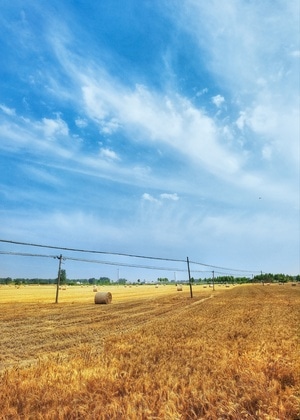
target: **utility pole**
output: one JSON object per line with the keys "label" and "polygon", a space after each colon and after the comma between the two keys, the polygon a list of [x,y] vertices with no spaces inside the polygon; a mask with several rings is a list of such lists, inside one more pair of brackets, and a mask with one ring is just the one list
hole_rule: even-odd
{"label": "utility pole", "polygon": [[187,256],[187,261],[188,273],[189,279],[190,293],[190,297],[193,298],[193,294],[192,285],[190,273],[189,259]]}
{"label": "utility pole", "polygon": [[61,274],[61,268],[62,258],[62,254],[60,254],[60,256],[55,258],[59,259],[59,265],[57,281],[56,296],[55,303],[58,303],[58,298],[60,282]]}
{"label": "utility pole", "polygon": [[213,292],[215,290],[214,279],[214,269],[212,272],[212,278]]}

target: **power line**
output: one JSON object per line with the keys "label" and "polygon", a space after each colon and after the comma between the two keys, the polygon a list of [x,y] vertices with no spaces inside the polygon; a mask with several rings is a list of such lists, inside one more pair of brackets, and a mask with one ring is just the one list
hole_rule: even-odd
{"label": "power line", "polygon": [[146,256],[116,252],[101,251],[81,249],[74,248],[62,247],[47,245],[40,244],[30,243],[15,241],[0,239],[0,242],[21,245],[44,248],[62,250],[67,251],[87,253],[101,254],[112,255],[122,256],[136,258],[148,259],[165,261],[180,262],[186,263],[186,260],[166,258],[150,256]]}
{"label": "power line", "polygon": [[57,256],[55,255],[36,254],[29,253],[13,252],[4,251],[0,251],[0,254],[9,255],[21,256],[32,257],[36,257],[53,258],[57,258]]}
{"label": "power line", "polygon": [[175,271],[179,271],[184,272],[187,270],[183,269],[176,268],[170,267],[160,267],[143,265],[135,264],[130,264],[117,262],[98,260],[82,259],[78,258],[66,257],[66,260],[78,261],[82,262],[93,263],[103,264],[107,265],[118,266],[136,268],[150,269],[155,270]]}
{"label": "power line", "polygon": [[[136,268],[140,268],[156,270],[175,271],[179,271],[184,272],[187,270],[178,268],[170,267],[160,267],[143,265],[135,264],[124,263],[109,261],[98,260],[69,257],[62,257],[63,261],[68,260],[82,262],[102,264],[107,265],[127,267]],[[56,259],[60,257],[54,255],[37,254],[29,253],[13,252],[5,251],[0,251],[0,254],[12,255],[16,256],[35,257],[39,257],[52,258]]]}
{"label": "power line", "polygon": [[[65,256],[61,258],[65,261],[68,260],[80,262],[93,263],[113,266],[117,266],[135,268],[140,268],[153,270],[166,271],[182,272],[186,272],[186,269],[177,268],[171,267],[164,267],[152,266],[136,264],[123,263],[112,261],[107,261],[90,259],[76,258],[67,256],[66,258]],[[14,252],[8,251],[0,251],[0,254],[4,255],[8,255],[30,257],[37,257],[59,259],[60,257],[56,255],[39,254],[31,253]],[[212,270],[190,270],[194,273],[210,273]],[[225,272],[220,272],[216,271],[215,274],[222,274],[229,275]]]}
{"label": "power line", "polygon": [[[125,257],[146,259],[162,261],[178,262],[182,263],[186,263],[186,260],[169,258],[158,257],[124,253],[116,252],[101,251],[81,249],[76,248],[60,247],[56,246],[24,242],[1,239],[0,238],[0,242],[18,245],[27,246],[37,247],[51,249],[56,249],[62,251],[62,250],[66,251],[86,253],[95,254],[110,255],[121,256]],[[260,270],[249,270],[237,269],[219,266],[204,263],[200,262],[190,261],[191,264],[200,265],[206,267],[214,268],[222,270],[233,271],[243,273],[241,272],[248,273],[260,273]]]}
{"label": "power line", "polygon": [[259,272],[260,274],[261,270],[250,270],[238,269],[230,268],[219,266],[211,265],[199,262],[190,261],[190,264],[194,264],[203,266],[208,267],[214,268],[222,270],[227,270],[233,272],[231,271],[240,272],[250,273]]}

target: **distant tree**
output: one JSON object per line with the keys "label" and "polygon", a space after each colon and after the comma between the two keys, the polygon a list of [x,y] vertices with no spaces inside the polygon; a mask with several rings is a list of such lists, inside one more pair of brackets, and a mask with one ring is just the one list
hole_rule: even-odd
{"label": "distant tree", "polygon": [[288,281],[287,276],[283,274],[275,274],[274,276],[274,280],[281,283],[284,283]]}
{"label": "distant tree", "polygon": [[60,273],[60,284],[65,284],[67,283],[67,279],[66,270],[64,269],[62,269]]}
{"label": "distant tree", "polygon": [[106,277],[100,277],[98,281],[97,280],[97,284],[102,285],[110,284],[111,282],[110,278]]}
{"label": "distant tree", "polygon": [[127,279],[123,278],[119,278],[118,280],[118,284],[123,285],[125,285],[127,283]]}
{"label": "distant tree", "polygon": [[165,283],[169,282],[169,279],[167,278],[158,278],[157,281],[161,283]]}

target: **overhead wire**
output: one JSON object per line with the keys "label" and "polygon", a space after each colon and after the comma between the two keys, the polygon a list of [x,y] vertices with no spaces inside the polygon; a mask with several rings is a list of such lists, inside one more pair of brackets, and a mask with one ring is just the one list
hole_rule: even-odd
{"label": "overhead wire", "polygon": [[[124,263],[112,261],[107,261],[90,259],[76,258],[67,256],[63,256],[61,260],[68,260],[80,262],[93,263],[115,266],[118,266],[134,268],[141,268],[145,269],[171,271],[182,272],[186,272],[186,269],[175,267],[163,267],[135,264]],[[4,251],[0,251],[0,254],[12,255],[16,256],[35,257],[41,257],[59,259],[60,257],[56,255],[50,255],[40,254],[17,252]],[[204,272],[199,270],[194,270],[194,272]]]}
{"label": "overhead wire", "polygon": [[[186,269],[175,267],[164,267],[135,264],[124,263],[113,261],[109,261],[89,259],[77,258],[66,256],[62,256],[42,254],[30,253],[18,252],[4,251],[0,251],[0,255],[11,255],[16,256],[35,257],[50,258],[57,259],[61,259],[65,261],[68,260],[80,262],[93,263],[113,266],[135,268],[139,268],[153,270],[165,271],[182,272],[186,272]],[[212,273],[212,270],[191,270],[192,273]],[[228,276],[229,275],[236,276],[236,274],[224,272],[214,271],[215,274],[219,274]]]}
{"label": "overhead wire", "polygon": [[[91,250],[74,248],[53,246],[54,245],[48,245],[15,241],[3,239],[0,239],[0,242],[18,245],[36,247],[51,249],[57,249],[55,250],[65,251],[87,253],[94,254],[111,255],[125,257],[145,259],[153,260],[186,263],[187,260],[180,259],[159,257],[125,253]],[[200,265],[205,267],[239,273],[261,273],[261,270],[253,270],[237,269],[220,266],[213,265],[205,263],[194,261],[190,261],[190,264]],[[120,263],[114,263],[110,265],[123,265]],[[186,270],[179,269],[173,271],[184,271]],[[125,265],[130,267],[135,265]],[[147,267],[140,266],[140,268],[145,268]],[[199,270],[191,270],[194,272]],[[67,258],[71,259],[70,257]]]}
{"label": "overhead wire", "polygon": [[0,251],[0,254],[5,255],[23,256],[30,257],[36,257],[53,258],[60,258],[55,255],[36,254],[30,253],[13,252],[7,251],[6,251]]}
{"label": "overhead wire", "polygon": [[262,272],[259,270],[252,270],[238,269],[230,268],[219,266],[212,265],[198,262],[192,261],[190,261],[190,264],[200,265],[202,266],[214,268],[222,270],[227,270],[233,272],[231,271],[238,272],[251,273],[258,272]]}
{"label": "overhead wire", "polygon": [[[77,258],[66,256],[62,257],[63,261],[68,260],[82,262],[102,264],[107,265],[127,267],[136,268],[150,269],[154,270],[177,271],[185,272],[187,270],[176,267],[177,268],[171,267],[161,267],[144,265],[124,263],[111,261],[96,260],[90,259]],[[61,257],[54,255],[37,254],[29,253],[13,252],[5,251],[0,251],[0,254],[12,255],[17,256],[33,257],[37,257],[52,258],[58,259]]]}
{"label": "overhead wire", "polygon": [[124,253],[116,252],[101,251],[81,249],[76,248],[62,247],[47,245],[23,242],[0,239],[0,242],[28,246],[37,247],[60,250],[76,252],[100,254],[112,255],[129,257],[136,258],[148,259],[165,261],[182,262],[186,263],[186,260],[169,258],[156,257],[152,256],[145,256],[141,255]]}

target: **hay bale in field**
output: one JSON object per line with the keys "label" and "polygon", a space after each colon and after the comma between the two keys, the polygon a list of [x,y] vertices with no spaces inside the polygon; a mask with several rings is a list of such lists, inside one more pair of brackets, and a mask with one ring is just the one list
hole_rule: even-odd
{"label": "hay bale in field", "polygon": [[97,287],[94,286],[93,288],[93,292],[97,292],[98,291]]}
{"label": "hay bale in field", "polygon": [[95,304],[107,304],[111,303],[112,299],[112,294],[109,292],[96,292],[94,300]]}
{"label": "hay bale in field", "polygon": [[182,285],[177,285],[177,291],[182,291],[183,289],[182,290]]}

